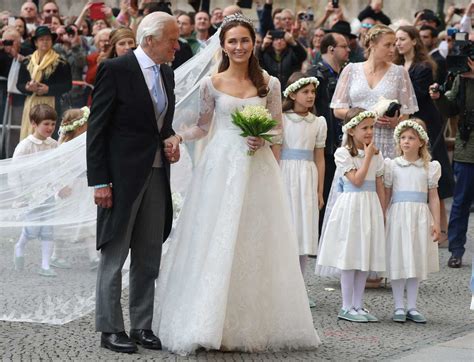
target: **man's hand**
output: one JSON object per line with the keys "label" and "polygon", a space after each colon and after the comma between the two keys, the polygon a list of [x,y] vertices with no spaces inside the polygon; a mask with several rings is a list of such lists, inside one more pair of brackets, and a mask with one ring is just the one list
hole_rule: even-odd
{"label": "man's hand", "polygon": [[180,150],[179,146],[180,140],[179,136],[175,135],[173,135],[165,140],[164,143],[164,148],[165,156],[170,163],[174,163],[179,161],[180,157]]}
{"label": "man's hand", "polygon": [[94,201],[97,206],[104,208],[112,208],[113,204],[112,197],[112,188],[108,186],[106,187],[98,188],[94,190]]}

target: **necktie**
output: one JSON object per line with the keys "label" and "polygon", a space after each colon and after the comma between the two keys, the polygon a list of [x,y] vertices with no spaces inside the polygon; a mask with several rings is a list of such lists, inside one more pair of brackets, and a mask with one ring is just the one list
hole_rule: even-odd
{"label": "necktie", "polygon": [[162,85],[161,84],[161,74],[158,65],[154,65],[152,68],[154,73],[154,78],[152,90],[154,100],[157,108],[158,116],[163,112],[166,106],[166,100]]}

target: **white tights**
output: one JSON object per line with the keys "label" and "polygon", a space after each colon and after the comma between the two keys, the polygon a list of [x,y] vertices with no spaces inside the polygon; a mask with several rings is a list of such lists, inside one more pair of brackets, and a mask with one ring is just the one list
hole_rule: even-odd
{"label": "white tights", "polygon": [[341,283],[343,310],[349,310],[352,308],[358,309],[363,307],[363,295],[364,293],[366,280],[368,276],[368,272],[357,270],[341,270]]}
{"label": "white tights", "polygon": [[[42,240],[41,239],[42,259],[42,269],[50,269],[50,260],[53,243],[52,241]],[[19,257],[24,256],[24,252],[26,245],[29,240],[24,231],[22,232],[19,239],[15,246],[15,256]]]}
{"label": "white tights", "polygon": [[407,279],[403,279],[391,280],[392,291],[394,299],[395,309],[404,309],[404,291],[406,285],[407,303],[407,310],[416,310],[417,297],[418,293],[419,283],[419,278],[409,278]]}

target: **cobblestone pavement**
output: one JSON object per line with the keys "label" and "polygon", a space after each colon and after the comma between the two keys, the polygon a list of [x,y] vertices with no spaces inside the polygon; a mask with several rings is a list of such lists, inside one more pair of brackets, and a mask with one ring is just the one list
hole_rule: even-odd
{"label": "cobblestone pavement", "polygon": [[[427,325],[417,325],[413,323],[397,324],[390,321],[393,305],[390,287],[367,291],[365,299],[367,308],[381,319],[381,323],[355,324],[337,320],[336,315],[341,302],[339,281],[317,278],[310,271],[306,276],[309,295],[317,301],[317,307],[312,309],[314,323],[323,343],[317,350],[294,352],[257,354],[209,352],[200,352],[194,356],[183,358],[165,352],[140,349],[139,354],[129,355],[118,354],[99,347],[99,334],[94,333],[93,313],[80,319],[61,326],[22,323],[0,322],[0,356],[4,361],[15,360],[72,360],[76,361],[95,360],[123,360],[132,361],[155,360],[189,360],[262,361],[289,360],[293,361],[306,360],[390,360],[402,358],[426,347],[467,335],[474,331],[474,312],[469,310],[471,295],[469,287],[474,234],[474,214],[472,214],[469,232],[468,250],[464,258],[464,266],[458,270],[447,268],[446,264],[449,256],[447,249],[440,249],[440,272],[433,275],[420,286],[419,308],[428,319]],[[8,297],[0,291],[1,300]],[[123,303],[127,304],[127,296],[125,292]]]}

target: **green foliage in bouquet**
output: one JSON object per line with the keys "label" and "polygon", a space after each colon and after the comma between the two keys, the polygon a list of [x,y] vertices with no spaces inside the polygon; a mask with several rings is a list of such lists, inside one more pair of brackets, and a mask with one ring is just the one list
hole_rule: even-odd
{"label": "green foliage in bouquet", "polygon": [[[242,111],[236,111],[231,114],[232,119],[232,123],[242,130],[241,137],[259,137],[269,142],[272,142],[272,135],[267,133],[273,128],[278,125],[277,121],[272,119],[268,110],[262,106],[245,106]],[[253,155],[255,151],[248,150],[248,155]]]}

